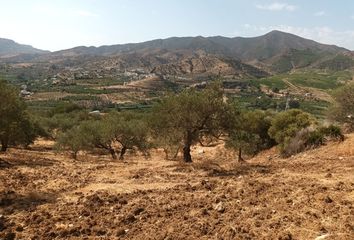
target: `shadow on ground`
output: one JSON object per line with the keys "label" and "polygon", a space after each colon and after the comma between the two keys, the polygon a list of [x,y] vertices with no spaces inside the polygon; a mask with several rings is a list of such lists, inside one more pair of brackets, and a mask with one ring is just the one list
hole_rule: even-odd
{"label": "shadow on ground", "polygon": [[0,169],[5,168],[17,167],[24,166],[34,168],[41,167],[45,167],[52,166],[58,163],[58,161],[56,160],[43,157],[37,157],[29,158],[24,155],[18,154],[14,154],[11,156],[12,157],[5,160],[0,158]]}
{"label": "shadow on ground", "polygon": [[193,164],[187,163],[179,162],[171,166],[174,172],[180,172],[189,173],[197,171],[195,170],[200,170],[206,172],[209,177],[236,177],[250,174],[254,173],[263,174],[271,174],[274,169],[270,165],[266,164],[241,163],[233,164],[229,166],[222,166],[215,161],[202,161],[204,162],[192,163]]}
{"label": "shadow on ground", "polygon": [[40,192],[31,192],[24,194],[20,194],[13,191],[6,191],[0,193],[0,210],[1,208],[0,214],[10,214],[15,211],[30,211],[38,206],[43,204],[55,202],[58,196],[56,193]]}
{"label": "shadow on ground", "polygon": [[209,174],[209,176],[214,177],[223,177],[238,176],[247,175],[252,173],[265,174],[271,174],[272,172],[272,168],[268,165],[254,164],[250,164],[244,163],[246,164],[240,164],[235,167],[231,169],[213,169]]}

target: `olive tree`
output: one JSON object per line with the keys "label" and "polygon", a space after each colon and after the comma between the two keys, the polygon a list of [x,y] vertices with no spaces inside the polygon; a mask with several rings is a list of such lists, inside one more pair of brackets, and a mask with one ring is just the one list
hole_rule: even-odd
{"label": "olive tree", "polygon": [[77,159],[77,154],[82,150],[88,150],[90,146],[88,139],[83,129],[83,125],[78,125],[80,126],[75,127],[64,133],[60,133],[56,140],[55,148],[59,150],[65,151],[69,151],[74,159]]}
{"label": "olive tree", "polygon": [[37,130],[38,126],[32,121],[26,109],[26,105],[20,98],[16,89],[5,82],[0,80],[0,137],[1,151],[6,151],[9,146],[23,145],[27,146],[32,143],[38,134]]}
{"label": "olive tree", "polygon": [[119,113],[113,112],[99,119],[82,122],[79,126],[74,127],[60,135],[57,141],[57,145],[59,149],[71,151],[74,158],[77,158],[77,153],[81,150],[89,150],[95,148],[103,149],[109,152],[109,153],[113,159],[117,159],[117,153],[119,153],[119,159],[122,161],[127,150],[140,151],[147,155],[148,155],[148,150],[150,146],[148,139],[148,126],[145,120],[139,115],[131,113]]}
{"label": "olive tree", "polygon": [[202,136],[219,136],[225,122],[228,109],[228,105],[224,102],[223,93],[220,83],[213,83],[202,90],[198,90],[194,88],[185,89],[181,93],[165,97],[161,102],[154,107],[153,112],[153,120],[154,124],[159,130],[161,134],[172,134],[178,131],[178,134],[174,136],[183,147],[183,158],[185,162],[192,162],[191,151],[191,146],[199,142]]}
{"label": "olive tree", "polygon": [[166,129],[162,132],[158,123],[158,121],[151,121],[150,124],[150,129],[152,138],[153,146],[162,148],[164,151],[166,160],[173,160],[177,159],[178,154],[180,150],[182,148],[181,141],[182,137],[183,139],[183,135],[179,132],[172,128]]}
{"label": "olive tree", "polygon": [[100,120],[92,120],[83,122],[78,126],[72,128],[67,131],[60,134],[57,140],[57,148],[61,150],[66,150],[72,153],[73,158],[77,158],[77,153],[81,150],[90,150],[94,148],[104,149],[110,153],[113,159],[117,159],[116,151],[114,147],[114,136],[111,130],[111,126]]}
{"label": "olive tree", "polygon": [[107,121],[103,120],[98,120],[94,121],[90,121],[84,122],[81,126],[81,133],[84,137],[83,141],[86,143],[82,146],[88,146],[91,148],[98,148],[103,149],[108,151],[113,159],[117,159],[116,149],[115,149],[114,145],[114,141],[115,137],[113,132],[112,129],[112,125],[110,125]]}
{"label": "olive tree", "polygon": [[225,145],[227,148],[236,149],[238,152],[238,161],[242,162],[243,160],[242,153],[251,154],[255,154],[262,150],[272,147],[275,143],[273,139],[269,136],[268,131],[271,125],[271,121],[272,117],[270,113],[258,110],[259,111],[243,111],[239,112],[236,110],[233,115],[233,123],[228,130],[228,138]]}
{"label": "olive tree", "polygon": [[137,151],[141,152],[147,156],[148,154],[148,150],[151,146],[148,139],[148,135],[149,131],[147,122],[142,115],[135,113],[128,112],[124,113],[116,113],[112,112],[104,122],[110,126],[110,130],[113,137],[113,141],[119,146],[119,159],[122,161],[127,150]]}
{"label": "olive tree", "polygon": [[350,84],[342,87],[335,91],[334,93],[335,105],[330,108],[329,115],[330,118],[339,122],[344,123],[348,126],[350,130],[354,130],[354,83]]}

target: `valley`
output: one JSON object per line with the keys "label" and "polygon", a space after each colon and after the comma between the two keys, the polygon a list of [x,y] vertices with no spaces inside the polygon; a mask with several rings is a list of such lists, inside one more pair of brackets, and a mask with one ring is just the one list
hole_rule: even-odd
{"label": "valley", "polygon": [[[4,52],[0,57],[0,75],[11,82],[24,87],[23,96],[33,105],[52,105],[59,101],[71,101],[92,109],[103,108],[149,105],[167,92],[177,92],[186,87],[201,85],[215,79],[222,79],[229,98],[239,98],[249,106],[257,108],[274,108],[285,104],[286,96],[278,92],[290,93],[290,98],[295,100],[300,99],[305,102],[300,107],[320,115],[326,114],[323,107],[332,102],[330,95],[332,90],[352,80],[353,76],[353,60],[351,52],[343,48],[322,44],[290,34],[277,31],[273,31],[263,36],[252,38],[197,37],[193,38],[172,38],[141,43],[98,47],[80,47],[51,53],[19,48],[25,53],[9,55]],[[270,106],[256,106],[259,98],[265,98]],[[317,101],[318,109],[308,109],[309,105],[315,106]],[[236,93],[241,93],[238,97]]]}
{"label": "valley", "polygon": [[354,135],[353,106],[354,74],[354,55],[352,51],[333,45],[328,45],[280,31],[272,31],[259,37],[175,37],[144,42],[93,47],[80,46],[53,52],[38,49],[6,39],[0,40],[0,240],[29,239],[275,239],[281,240],[310,239],[319,240],[323,239],[350,240],[354,233]]}

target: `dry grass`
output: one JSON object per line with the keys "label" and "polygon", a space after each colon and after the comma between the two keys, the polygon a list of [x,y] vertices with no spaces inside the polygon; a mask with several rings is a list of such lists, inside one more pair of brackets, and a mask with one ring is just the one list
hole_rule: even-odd
{"label": "dry grass", "polygon": [[[4,229],[0,234],[0,238],[15,232],[17,239],[30,239],[36,237],[40,239],[81,239],[85,237],[89,239],[167,239],[253,239],[313,239],[327,235],[326,239],[350,239],[354,232],[354,217],[353,213],[354,195],[354,134],[341,143],[331,143],[321,148],[305,152],[288,159],[281,159],[275,149],[265,151],[244,164],[235,163],[234,153],[225,150],[222,144],[212,147],[193,147],[194,163],[190,164],[173,161],[165,161],[162,151],[153,151],[149,160],[137,155],[128,155],[125,162],[111,160],[108,156],[80,155],[78,161],[67,158],[65,154],[59,154],[51,150],[53,142],[38,139],[31,150],[13,149],[0,157],[5,164],[0,165],[0,220],[0,224]],[[218,203],[221,210],[215,210]]]}

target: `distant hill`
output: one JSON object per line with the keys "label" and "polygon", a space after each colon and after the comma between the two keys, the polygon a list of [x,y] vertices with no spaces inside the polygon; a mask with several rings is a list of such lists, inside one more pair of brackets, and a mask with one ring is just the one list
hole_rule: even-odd
{"label": "distant hill", "polygon": [[5,57],[12,57],[23,54],[41,54],[49,52],[38,49],[31,47],[33,46],[20,44],[12,40],[1,38],[0,39],[0,57],[4,58]]}
{"label": "distant hill", "polygon": [[279,55],[287,53],[291,50],[310,50],[316,52],[338,53],[343,52],[347,52],[348,50],[344,48],[338,47],[333,45],[329,45],[323,44],[310,40],[288,33],[277,31],[273,31],[262,36],[250,38],[244,38],[238,37],[229,39],[227,38],[218,37],[210,38],[214,41],[224,45],[228,48],[230,52],[244,61],[248,61],[257,60],[261,61],[272,58]]}
{"label": "distant hill", "polygon": [[243,61],[262,60],[271,58],[288,51],[292,49],[299,50],[304,50],[308,49],[319,52],[337,53],[350,51],[347,49],[335,46],[318,43],[312,40],[305,39],[295,35],[278,31],[273,31],[260,37],[244,38],[240,37],[230,38],[218,36],[216,37],[174,37],[166,39],[160,39],[139,43],[116,45],[96,47],[78,47],[57,52],[55,54],[78,55],[84,54],[87,55],[99,55],[104,56],[115,55],[145,49],[188,50],[202,50],[208,53],[215,54],[220,54],[238,58]]}
{"label": "distant hill", "polygon": [[59,67],[72,67],[95,66],[95,69],[110,67],[118,68],[122,70],[133,68],[143,68],[148,71],[158,74],[180,75],[191,74],[233,75],[240,77],[247,76],[260,77],[265,75],[289,72],[296,69],[308,68],[338,70],[353,69],[354,56],[349,50],[337,46],[323,44],[288,33],[277,31],[273,31],[261,36],[248,38],[239,37],[229,38],[220,36],[210,37],[175,37],[144,42],[96,47],[86,47],[82,46],[54,52],[46,52],[27,45],[22,45],[8,39],[0,39],[0,61],[6,61],[15,63],[28,62],[37,62],[55,64]]}
{"label": "distant hill", "polygon": [[[166,39],[160,39],[139,43],[94,47],[79,47],[55,52],[51,54],[54,57],[99,56],[107,57],[129,55],[133,54],[139,57],[138,55],[144,56],[148,53],[152,53],[158,50],[171,51],[203,51],[208,54],[241,61],[253,65],[266,71],[275,72],[284,72],[289,71],[295,68],[300,68],[318,65],[320,60],[331,58],[339,54],[349,53],[349,50],[333,45],[329,45],[323,44],[288,33],[277,31],[273,31],[262,36],[249,38],[244,38],[240,37],[230,38],[218,36],[214,37],[174,37]],[[342,67],[349,64],[339,64]],[[165,59],[168,63],[170,59]]]}
{"label": "distant hill", "polygon": [[233,76],[238,78],[249,77],[256,77],[256,78],[268,76],[269,74],[265,71],[236,59],[220,55],[210,54],[202,50],[193,51],[191,50],[181,50],[151,49],[149,50],[143,50],[121,54],[111,57],[100,58],[81,64],[80,66],[86,69],[99,69],[99,66],[110,69],[123,69],[127,70],[132,69],[142,68],[152,73],[159,75],[168,75],[172,76],[193,75],[194,77],[201,76]]}

